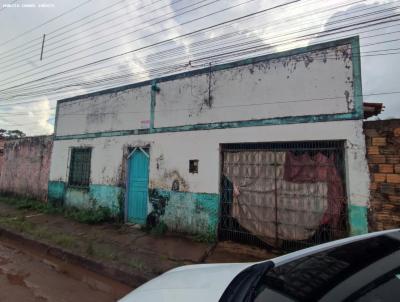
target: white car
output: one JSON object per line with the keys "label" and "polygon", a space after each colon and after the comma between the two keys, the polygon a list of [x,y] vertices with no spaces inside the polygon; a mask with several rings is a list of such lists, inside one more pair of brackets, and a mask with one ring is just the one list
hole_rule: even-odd
{"label": "white car", "polygon": [[256,302],[267,301],[400,301],[400,229],[378,232],[343,239],[298,251],[266,261],[257,263],[207,264],[183,266],[169,271],[139,287],[119,301],[124,302],[204,302],[219,301],[223,302],[252,301]]}

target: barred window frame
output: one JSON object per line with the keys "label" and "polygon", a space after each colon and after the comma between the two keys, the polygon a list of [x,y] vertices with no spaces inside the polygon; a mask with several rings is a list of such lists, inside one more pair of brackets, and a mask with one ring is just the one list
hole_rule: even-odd
{"label": "barred window frame", "polygon": [[88,188],[90,183],[91,166],[92,148],[90,147],[71,147],[71,153],[69,171],[68,185],[72,187]]}

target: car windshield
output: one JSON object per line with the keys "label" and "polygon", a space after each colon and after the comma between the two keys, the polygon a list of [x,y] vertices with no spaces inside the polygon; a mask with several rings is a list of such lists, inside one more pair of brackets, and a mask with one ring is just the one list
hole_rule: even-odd
{"label": "car windshield", "polygon": [[388,234],[355,242],[310,255],[275,267],[269,270],[263,275],[253,293],[253,301],[257,302],[272,301],[399,301],[400,293],[400,232],[394,232]]}

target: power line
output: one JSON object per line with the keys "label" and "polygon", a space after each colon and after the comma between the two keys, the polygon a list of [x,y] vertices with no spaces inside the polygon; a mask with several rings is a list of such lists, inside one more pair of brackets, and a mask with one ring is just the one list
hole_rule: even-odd
{"label": "power line", "polygon": [[[263,10],[243,16],[227,21],[214,25],[204,28],[198,30],[172,38],[154,43],[137,49],[125,52],[124,53],[105,58],[101,60],[96,61],[77,67],[58,73],[51,75],[51,76],[55,75],[64,73],[68,71],[76,70],[76,69],[106,61],[115,58],[144,49],[152,47],[163,44],[164,43],[172,41],[178,38],[180,38],[191,35],[198,32],[211,28],[243,19],[275,8],[280,7],[297,2],[300,0],[296,0],[298,1],[294,1],[277,6]],[[23,84],[21,84],[11,87],[6,88],[9,89],[21,86]],[[50,76],[48,76],[38,79],[34,80],[36,81],[44,79],[50,77]],[[34,81],[32,81],[25,83],[25,84],[33,82]]]}
{"label": "power line", "polygon": [[[45,35],[50,36],[47,40],[48,42],[57,37],[59,37],[66,33],[71,32],[76,29],[81,29],[82,26],[89,24],[93,22],[106,16],[109,16],[116,12],[123,11],[126,15],[126,8],[135,3],[130,3],[115,10],[107,13],[96,18],[88,21],[73,28],[56,35],[52,37],[51,35],[59,30],[64,29],[70,26],[80,22],[105,10],[118,4],[127,1],[125,0],[121,0],[116,3],[99,10],[82,18],[78,20],[58,28]],[[33,46],[22,48],[18,53],[14,52],[7,56],[3,56],[3,60],[11,56],[18,55],[17,60],[26,55],[30,55],[33,51],[32,48]],[[47,44],[46,50],[47,54],[53,48],[49,48],[49,46],[62,42],[70,38],[76,38],[76,34],[71,35]],[[164,0],[157,0],[136,9],[139,10]],[[94,25],[88,29],[97,28],[101,25],[106,24],[108,21],[102,23]],[[85,30],[80,30],[79,34],[81,34],[89,30],[87,29]],[[27,60],[35,57],[36,56],[31,56],[23,60]],[[172,2],[171,4],[179,2],[184,0],[177,0],[176,2]],[[69,45],[70,43],[62,44],[64,45]],[[8,58],[7,63],[11,60]],[[115,21],[115,18],[110,19]],[[20,52],[24,52],[21,55]]]}
{"label": "power line", "polygon": [[[71,36],[67,36],[69,37],[64,37],[64,38],[57,41],[55,42],[63,41],[66,39],[67,39]],[[174,2],[170,3],[172,4],[167,4],[170,5],[175,4],[183,0],[179,0]],[[49,47],[46,47],[46,51],[47,53],[53,49],[50,49],[49,51]],[[360,0],[355,2],[354,3],[362,2],[366,0]],[[36,56],[32,56],[28,58],[23,59],[26,60],[34,57]],[[40,47],[41,42],[40,42],[36,44]],[[113,27],[114,27],[121,23],[116,24],[115,23]],[[86,30],[79,32],[81,33],[87,31],[87,28]],[[63,33],[69,32],[67,31],[62,33],[61,32],[61,36]],[[30,51],[26,53],[29,54],[32,52]],[[159,9],[166,7],[164,6]],[[93,20],[92,20],[88,22],[95,21]],[[6,63],[9,63],[9,60],[7,60],[8,62]],[[306,1],[308,0],[304,0],[302,1]],[[104,16],[99,16],[101,17],[105,16],[103,15]],[[143,16],[141,15],[142,16],[137,16],[139,17]],[[115,18],[111,19],[114,20]],[[98,23],[96,26],[99,25]],[[47,42],[49,40],[48,38]],[[8,66],[9,65],[5,66],[8,67]],[[106,21],[107,22],[110,20]],[[86,23],[82,24],[83,25]],[[124,1],[126,0],[122,0]],[[155,3],[154,1],[153,3]],[[148,19],[147,21],[149,21]],[[89,29],[91,29],[90,27]],[[93,34],[95,34],[94,32]],[[49,35],[48,33],[47,35]]]}
{"label": "power line", "polygon": [[[69,26],[79,22],[106,9],[120,3],[125,1],[126,0],[122,0],[110,6],[104,8],[98,11],[84,17],[78,20],[66,25],[64,25],[46,34],[50,35],[60,30],[60,29],[64,29]],[[92,22],[102,17],[112,14],[114,12],[110,12],[97,18],[80,25],[80,27],[87,24]],[[61,35],[70,31],[71,31],[71,28],[70,30],[62,32],[60,35]],[[25,45],[30,42],[32,41],[23,44],[17,47],[17,48]],[[364,2],[367,0],[360,0],[356,2]],[[51,40],[59,35],[54,37],[51,37],[47,40]],[[178,1],[168,4],[171,5],[176,3],[180,1]],[[41,36],[34,40],[41,40]],[[157,1],[153,1],[152,4],[157,3],[155,2],[161,1],[159,0]],[[122,7],[117,10],[118,11],[126,7]],[[65,41],[62,39],[57,41],[57,42],[61,41]],[[2,52],[3,58],[5,53],[3,53]],[[309,0],[303,0],[303,2],[307,1]],[[78,28],[76,27],[72,29],[72,30]]]}
{"label": "power line", "polygon": [[[12,56],[20,53],[18,52],[12,51],[19,48],[24,47],[22,50],[28,49],[32,49],[33,46],[27,47],[27,44],[29,44],[34,41],[40,40],[41,38],[41,36],[38,37],[32,40],[25,42],[24,40],[24,43],[17,46],[11,49],[9,49],[1,53],[0,54],[3,58],[5,57],[9,57],[10,55],[6,56],[4,55],[11,52],[11,57]],[[59,29],[67,27],[69,25],[65,25],[58,28]],[[87,16],[86,17],[97,14],[97,12],[93,12],[95,13],[90,14]],[[117,3],[123,2],[126,0],[121,0]],[[107,8],[113,6],[112,4],[111,6],[105,7]],[[51,32],[47,34],[50,34],[54,32],[54,31]],[[34,31],[33,29],[32,31]]]}
{"label": "power line", "polygon": [[[80,53],[84,50],[88,50],[102,45],[109,42],[116,40],[120,38],[131,34],[146,28],[151,27],[164,21],[175,18],[180,15],[176,15],[171,18],[166,19],[150,25],[144,28],[136,29],[130,32],[113,38],[113,39],[97,44],[74,53],[72,55],[79,53]],[[66,43],[61,45],[54,48],[50,48],[47,46],[46,51],[47,55],[46,56],[47,59],[66,52],[66,51],[74,49],[78,46],[83,46],[93,41],[88,41],[90,42],[85,42],[74,46],[68,49],[64,49],[61,51],[54,53],[49,56],[49,51],[54,50],[70,44],[71,43]],[[21,60],[8,65],[2,68],[13,66],[18,63],[24,61]],[[63,59],[68,57],[63,57],[56,60],[46,64],[50,64],[56,62]],[[16,68],[25,66],[27,64],[22,64],[12,68],[13,70]],[[366,0],[358,0],[360,1],[351,2],[351,4],[360,3]],[[144,21],[147,22],[159,18],[157,17],[152,19]],[[348,4],[342,5],[337,7],[337,8],[350,5]],[[371,9],[372,8],[364,8],[359,11]],[[103,31],[99,31],[91,34],[94,35]],[[128,42],[131,43],[137,41],[138,39]],[[30,58],[34,58],[35,56],[30,57],[23,60],[25,60]],[[5,71],[12,70],[11,69],[3,70]],[[388,5],[386,3],[381,5]],[[130,30],[130,27],[126,28]],[[204,1],[199,1],[202,2]]]}
{"label": "power line", "polygon": [[[78,20],[66,25],[64,25],[55,30],[51,31],[50,33],[46,33],[48,36],[55,32],[59,31],[60,29],[64,29],[69,26],[79,22],[108,8],[125,1],[126,0],[122,0],[110,6],[104,8],[94,13],[84,17]],[[62,32],[59,36],[72,30],[76,28],[81,28],[82,26],[97,20],[105,16],[109,16],[109,15],[126,7],[125,6],[113,11],[99,17],[82,24],[67,31]],[[41,36],[31,41],[25,43],[12,49],[16,49],[22,46],[26,46],[26,45],[33,41],[37,41],[41,39]],[[2,52],[3,58],[19,54],[19,52],[14,52],[10,55],[6,56],[3,55],[6,53]],[[90,28],[90,29],[108,22],[113,20],[116,18],[113,18]],[[67,37],[56,41],[57,42],[61,42],[70,37],[74,37],[76,35],[71,35]],[[34,46],[40,45],[40,41],[34,45],[23,49],[22,51],[26,49],[29,50]],[[178,0],[167,5],[172,5],[183,0]],[[20,57],[26,54],[29,54],[33,51],[31,50],[19,56]],[[364,2],[367,0],[360,0],[353,3],[358,3]],[[154,1],[149,5],[151,5],[162,0]],[[51,40],[59,35],[54,37],[50,37],[47,41]],[[89,29],[84,30],[79,33],[85,32]],[[303,0],[304,3],[308,0]],[[129,2],[128,6],[132,4]],[[389,3],[385,3],[384,6]],[[53,42],[51,45],[55,43]],[[48,52],[48,46],[47,49]],[[25,58],[28,59],[30,58]]]}
{"label": "power line", "polygon": [[381,11],[377,12],[379,13],[383,12]]}
{"label": "power line", "polygon": [[[62,36],[62,35],[71,31],[77,28],[81,29],[82,26],[89,24],[106,16],[110,16],[113,12],[108,12],[107,13],[94,19],[87,22],[79,25],[79,27],[72,28],[67,31],[62,32],[51,38],[52,39]],[[153,14],[158,11],[169,6],[174,5],[184,0],[176,0],[155,9],[148,13],[153,13]],[[99,24],[97,24],[91,27],[84,30],[81,30],[80,33],[88,31],[90,29],[94,28],[98,28],[98,26],[106,24],[111,21],[115,21],[118,17],[113,17],[115,18],[110,19]],[[153,5],[159,2],[161,2],[164,0],[155,0],[148,4],[142,6],[138,8],[136,8],[135,12],[142,9]],[[128,3],[128,5],[122,7],[114,11],[115,12],[117,12],[128,7],[134,3]],[[58,40],[52,43],[54,44],[60,41],[63,41],[69,37],[63,37],[63,39]],[[52,33],[53,33],[57,32],[60,28],[58,29],[51,32]],[[126,14],[126,11],[124,11],[124,14]],[[65,27],[64,27],[61,29],[65,29]],[[115,25],[111,26],[114,27]],[[123,0],[124,3],[125,0]],[[73,23],[70,24],[73,25]]]}
{"label": "power line", "polygon": [[[134,75],[139,75],[136,73],[134,74],[128,74],[120,75],[120,77],[117,73],[114,78],[105,78],[100,80],[92,81],[94,82],[89,82],[81,83],[83,82],[78,82],[75,84],[68,85],[61,87],[60,87],[56,90],[61,90],[65,88],[71,87],[79,85],[89,85],[90,83],[94,84],[98,84],[105,81],[108,82],[119,79],[128,78]],[[318,60],[327,60],[332,59],[330,60],[335,60],[338,58],[334,57],[326,57],[322,58],[322,57]],[[386,54],[366,54],[365,57],[370,56],[375,56],[388,55]],[[10,103],[12,104],[3,104],[3,106],[11,106],[14,104]],[[115,87],[117,85],[109,83],[111,84],[107,86]],[[35,101],[29,101],[31,102],[26,102],[28,103],[37,102]],[[161,76],[164,73],[160,72]],[[114,74],[109,74],[111,75],[107,75],[107,76],[114,75]],[[398,54],[396,53],[389,53],[392,54]],[[43,91],[46,92],[47,90]],[[318,58],[314,59],[317,60],[317,59]],[[171,69],[166,69],[169,70]]]}
{"label": "power line", "polygon": [[[186,25],[191,23],[211,16],[240,6],[256,0],[247,0],[241,3],[228,7],[224,8],[202,16],[201,17],[197,17],[189,21],[184,22],[178,25],[173,26],[165,29],[163,29],[157,32],[148,34],[132,41],[132,42],[141,40],[170,30],[181,26]],[[40,72],[33,73],[16,79],[10,82],[11,81],[1,84],[2,81],[0,81],[0,86],[3,86],[16,80],[24,79],[34,75],[39,74],[52,69],[59,67],[64,66],[73,62],[77,60],[72,60],[40,71]],[[78,58],[81,59],[89,58],[100,53],[116,48],[115,46],[85,56]],[[14,75],[14,77],[25,74],[32,71],[36,71],[36,67],[27,71]],[[55,61],[43,64],[39,68],[47,66],[60,60],[60,59],[55,60]],[[70,57],[81,52],[80,50],[76,52],[69,55]],[[290,3],[301,1],[302,0],[295,0]],[[214,0],[215,2],[220,0]]]}
{"label": "power line", "polygon": [[[289,99],[277,100],[266,102],[253,103],[245,104],[223,105],[219,106],[215,105],[211,108],[214,109],[239,108],[244,107],[252,107],[269,105],[286,104],[296,103],[315,102],[321,102],[319,101],[328,102],[330,101],[343,99],[346,97],[342,96],[325,97],[308,99]],[[391,95],[400,94],[400,91],[383,91],[379,92],[362,94],[357,94],[356,97],[380,96],[385,95]],[[136,114],[151,113],[147,110],[145,111],[125,111],[119,112],[95,111],[99,114],[108,114],[112,115],[117,114]],[[196,107],[192,107],[184,108],[178,107],[180,108],[174,108],[158,110],[155,110],[156,113],[168,112],[185,111],[190,111],[199,109]],[[58,117],[69,116],[87,116],[89,113],[81,113],[75,112],[73,113],[59,113]]]}
{"label": "power line", "polygon": [[[105,43],[116,40],[122,37],[127,36],[139,31],[150,28],[165,21],[170,20],[182,15],[215,3],[222,0],[213,0],[211,2],[183,13],[168,18],[154,23],[149,25],[121,35],[115,36],[111,39],[107,41],[96,44],[84,50],[95,48],[104,44]],[[85,42],[66,49],[63,49],[58,52],[53,53],[49,55],[49,52],[53,50],[59,49],[67,45],[70,45],[70,42],[68,42],[53,48],[46,47],[46,59],[65,53],[66,51],[73,50],[82,45],[88,44],[88,42]],[[2,67],[5,68],[13,66],[14,67],[3,70],[3,73],[13,69],[25,66],[27,64],[25,63],[15,66],[15,65],[31,58],[37,57],[34,55],[25,59],[14,62]],[[81,53],[83,51],[81,50],[71,54],[67,57],[57,59],[51,62],[41,65],[41,67],[52,64],[70,56]],[[154,10],[135,17],[135,18],[140,18],[146,15],[153,14],[158,10]],[[201,0],[200,2],[186,6],[185,8],[191,7],[195,5],[210,0]],[[104,31],[98,31],[92,34],[93,36]],[[89,42],[95,42],[99,40],[99,37],[93,40]],[[149,20],[154,20],[160,17],[156,17]],[[183,1],[179,0],[175,2]],[[137,25],[141,23],[135,24]]]}
{"label": "power line", "polygon": [[[369,21],[366,22],[371,22],[371,21],[370,19]],[[377,21],[375,20],[371,20],[373,21]],[[338,28],[334,29],[334,30],[338,30],[336,29]],[[392,17],[391,15],[390,17]],[[353,28],[352,30],[354,30]],[[330,31],[332,31],[331,29]],[[290,42],[292,42],[291,40]],[[365,22],[364,21],[364,23],[365,23]],[[357,25],[358,25],[358,24],[357,23]],[[309,37],[308,36],[308,38],[309,38]]]}
{"label": "power line", "polygon": [[[113,78],[105,78],[101,80],[95,81],[92,82],[95,83],[99,83],[102,81],[106,81],[108,82],[112,80],[123,78],[128,76],[132,76],[132,74],[129,75],[117,76]],[[321,54],[320,59],[320,60],[324,60],[329,59],[335,60],[338,58],[334,57],[323,57]],[[81,80],[79,84],[84,85],[88,84],[91,82],[86,83],[82,83]],[[162,75],[165,71],[166,70],[161,70],[160,74]],[[3,104],[3,106],[9,106],[13,104],[11,104]],[[63,87],[74,86],[74,84],[70,84],[72,85],[67,85]],[[151,71],[148,72],[154,75],[154,73],[153,73],[155,70]],[[376,56],[378,54],[372,54],[372,56]],[[110,84],[109,86],[115,86],[114,84]],[[27,103],[36,102],[34,101],[29,101],[31,102],[27,102]],[[175,68],[179,68],[180,67],[179,65]],[[316,61],[319,58],[315,58]],[[61,88],[58,88],[58,90],[61,90]],[[170,66],[168,66],[167,71]],[[252,52],[255,50],[251,50]],[[133,75],[137,75],[137,72],[136,74]]]}
{"label": "power line", "polygon": [[[208,41],[213,39],[207,39],[208,40],[204,40],[196,42],[191,45],[190,47],[194,47],[192,45],[194,45],[199,43],[203,44],[208,43],[210,42]],[[228,37],[228,38],[233,34],[231,33],[229,34],[225,34],[221,36],[217,37],[220,39],[225,38],[223,37]],[[250,31],[246,31],[245,34],[247,34],[251,33]],[[154,55],[150,55],[152,59],[155,58]],[[261,25],[258,27],[262,27],[265,25]],[[100,69],[98,68],[94,69],[96,70]],[[169,50],[168,53],[170,53]],[[241,33],[243,32],[238,32]],[[238,33],[233,33],[236,34]],[[102,66],[101,69],[103,68]],[[214,39],[216,38],[212,38]],[[113,66],[112,64],[111,66]],[[105,66],[104,68],[106,68]],[[192,48],[191,49],[192,51]]]}
{"label": "power line", "polygon": [[[365,1],[366,0],[362,0],[358,1],[352,3],[357,3]],[[47,53],[49,51],[47,47]],[[13,65],[15,64],[10,64]],[[347,5],[348,5],[348,4],[347,3]],[[339,5],[339,7],[340,7],[340,6]],[[48,40],[47,39],[47,41],[48,41]],[[8,66],[8,65],[7,64],[7,66]]]}
{"label": "power line", "polygon": [[0,47],[18,39],[23,36],[34,31],[35,30],[44,26],[45,25],[50,23],[57,19],[58,19],[83,6],[87,4],[93,0],[86,0],[86,1],[52,18],[18,35],[0,44]]}

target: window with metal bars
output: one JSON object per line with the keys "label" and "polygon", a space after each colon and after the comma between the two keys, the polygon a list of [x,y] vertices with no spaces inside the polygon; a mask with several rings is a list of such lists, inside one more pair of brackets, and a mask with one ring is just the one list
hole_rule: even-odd
{"label": "window with metal bars", "polygon": [[73,148],[71,151],[71,156],[69,176],[69,186],[85,187],[89,187],[90,178],[91,158],[91,154],[92,148]]}

